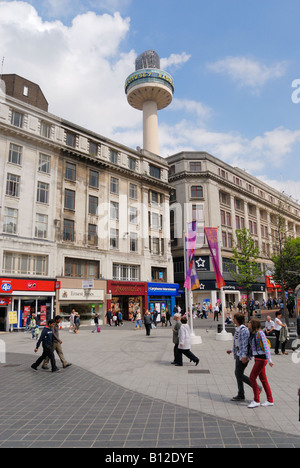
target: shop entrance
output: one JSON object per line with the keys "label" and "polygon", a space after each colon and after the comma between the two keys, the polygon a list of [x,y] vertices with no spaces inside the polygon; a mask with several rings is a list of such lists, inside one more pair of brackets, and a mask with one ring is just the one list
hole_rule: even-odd
{"label": "shop entrance", "polygon": [[135,319],[137,312],[143,313],[143,300],[142,296],[128,297],[130,296],[113,296],[111,304],[111,309],[112,313],[122,311],[123,320],[130,321],[136,320]]}
{"label": "shop entrance", "polygon": [[0,307],[0,331],[6,331],[6,326],[7,308],[5,307]]}
{"label": "shop entrance", "polygon": [[155,310],[157,314],[157,320],[155,321],[159,322],[161,321],[161,317],[164,316],[166,320],[166,313],[169,312],[171,316],[172,315],[171,304],[171,300],[163,300],[152,298],[150,298],[149,305],[149,312],[153,315]]}

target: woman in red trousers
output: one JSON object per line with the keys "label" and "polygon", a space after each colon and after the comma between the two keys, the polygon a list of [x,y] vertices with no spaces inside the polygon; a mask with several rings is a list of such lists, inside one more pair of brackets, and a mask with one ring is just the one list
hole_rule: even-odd
{"label": "woman in red trousers", "polygon": [[257,382],[257,378],[259,377],[267,396],[267,400],[261,406],[274,406],[273,396],[271,390],[266,374],[266,367],[268,363],[272,368],[274,364],[272,362],[270,348],[265,335],[261,329],[260,319],[252,318],[249,323],[250,335],[251,333],[250,341],[252,353],[255,362],[249,378],[254,394],[254,399],[247,408],[254,408],[260,406],[260,396],[259,388]]}

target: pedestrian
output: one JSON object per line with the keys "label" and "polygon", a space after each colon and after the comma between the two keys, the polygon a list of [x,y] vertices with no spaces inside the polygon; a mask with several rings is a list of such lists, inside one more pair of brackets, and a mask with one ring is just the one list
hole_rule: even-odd
{"label": "pedestrian", "polygon": [[77,334],[78,334],[80,326],[80,316],[78,312],[76,312],[76,314],[74,318],[74,333]]}
{"label": "pedestrian", "polygon": [[[62,317],[60,316],[56,316],[54,320],[55,321],[53,329],[53,341],[52,345],[53,353],[56,351],[57,355],[58,355],[64,369],[65,368],[72,366],[70,365],[72,364],[68,363],[64,356],[62,348],[62,342],[60,339],[59,332],[60,324],[62,321]],[[49,356],[47,356],[44,361],[42,368],[47,370],[49,361]]]}
{"label": "pedestrian", "polygon": [[146,330],[146,335],[149,336],[150,336],[151,329],[152,323],[151,315],[148,309],[147,309],[144,316],[144,323]]}
{"label": "pedestrian", "polygon": [[170,326],[172,326],[171,320],[169,319],[171,319],[171,315],[168,309],[166,312],[166,326],[167,326],[169,322]]}
{"label": "pedestrian", "polygon": [[118,318],[117,311],[114,311],[113,316],[113,321],[116,327],[117,325],[118,327]]}
{"label": "pedestrian", "polygon": [[217,320],[218,322],[219,312],[219,307],[217,303],[214,307],[214,321]]}
{"label": "pedestrian", "polygon": [[245,318],[244,314],[240,313],[236,313],[233,318],[233,321],[236,327],[236,329],[233,341],[233,347],[231,350],[227,350],[227,354],[233,354],[235,361],[235,375],[237,383],[238,388],[238,392],[237,396],[233,397],[230,401],[244,401],[245,399],[244,383],[251,387],[251,383],[249,377],[244,374],[249,362],[251,355],[248,344],[249,344],[250,333],[248,328],[245,325]]}
{"label": "pedestrian", "polygon": [[37,325],[36,320],[34,315],[32,315],[31,319],[30,326],[32,337],[32,339],[35,339],[35,330]]}
{"label": "pedestrian", "polygon": [[265,324],[264,332],[266,336],[267,337],[275,335],[275,324],[273,320],[272,320],[270,316],[267,316]]}
{"label": "pedestrian", "polygon": [[182,354],[183,354],[196,364],[196,367],[199,363],[199,358],[198,358],[191,352],[190,347],[191,349],[190,329],[188,323],[187,325],[187,320],[186,316],[182,317],[181,318],[181,326],[179,329],[178,338],[179,336],[178,353],[178,363],[175,364],[175,366],[181,366],[183,365],[182,358]]}
{"label": "pedestrian", "polygon": [[249,323],[251,351],[254,358],[254,365],[249,377],[254,395],[254,399],[247,408],[254,408],[260,406],[260,394],[257,382],[258,376],[264,388],[267,398],[266,402],[261,405],[265,407],[270,406],[274,406],[274,402],[270,386],[266,374],[266,367],[268,363],[272,368],[274,364],[272,362],[270,349],[265,335],[261,329],[261,325],[260,320],[256,318],[252,318]]}
{"label": "pedestrian", "polygon": [[135,330],[140,328],[141,329],[142,327],[141,314],[139,310],[138,310],[136,314],[136,323]]}
{"label": "pedestrian", "polygon": [[300,314],[297,319],[297,334],[300,339]]}
{"label": "pedestrian", "polygon": [[96,330],[98,333],[99,329],[98,331],[99,323],[99,315],[96,313],[94,316],[94,330],[93,328],[92,332],[93,334]]}
{"label": "pedestrian", "polygon": [[38,341],[36,347],[34,351],[37,352],[41,343],[43,347],[43,353],[38,359],[31,367],[34,371],[37,371],[38,366],[43,362],[46,357],[50,357],[49,358],[51,362],[52,372],[58,372],[59,370],[56,365],[55,359],[53,351],[53,330],[55,322],[52,318],[44,328]]}
{"label": "pedestrian", "polygon": [[107,320],[107,323],[110,327],[111,325],[112,313],[110,309],[108,309],[106,314],[105,316]]}
{"label": "pedestrian", "polygon": [[26,332],[30,329],[31,317],[29,314],[26,319],[26,324],[25,329],[24,331]]}
{"label": "pedestrian", "polygon": [[69,330],[70,333],[74,332],[75,323],[74,322],[76,313],[75,309],[72,309],[72,311],[69,319],[70,323]]}
{"label": "pedestrian", "polygon": [[181,326],[181,314],[177,312],[174,316],[175,324],[172,329],[173,333],[174,353],[174,359],[172,363],[170,364],[179,364],[180,362],[178,347],[179,343],[179,330]]}
{"label": "pedestrian", "polygon": [[[281,311],[277,311],[275,315],[275,333],[276,337],[275,350],[275,354],[277,355],[281,355],[280,351],[279,353],[280,339],[280,334],[282,327],[286,327],[286,324],[282,323],[281,321],[282,313]],[[282,353],[287,355],[288,353],[285,351],[286,341],[282,341],[284,342],[281,342],[281,349]]]}
{"label": "pedestrian", "polygon": [[119,326],[123,326],[123,316],[121,310],[119,310],[118,315],[118,324]]}

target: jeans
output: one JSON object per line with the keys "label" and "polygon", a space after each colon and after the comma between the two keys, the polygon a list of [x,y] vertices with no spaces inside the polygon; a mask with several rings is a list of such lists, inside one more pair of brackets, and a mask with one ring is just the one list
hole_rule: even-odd
{"label": "jeans", "polygon": [[134,328],[140,328],[138,327],[142,328],[142,323],[141,319],[137,319],[139,320],[136,320],[136,327]]}
{"label": "jeans", "polygon": [[273,398],[272,394],[267,378],[265,369],[268,362],[267,360],[255,358],[255,363],[251,372],[250,377],[249,377],[254,394],[254,401],[258,403],[260,402],[260,398],[259,389],[257,382],[258,376],[261,381],[264,389],[266,393],[268,402],[273,403]]}
{"label": "jeans", "polygon": [[36,369],[48,356],[51,362],[52,371],[56,370],[57,368],[55,359],[53,351],[53,348],[43,347],[43,353],[33,365]]}
{"label": "jeans", "polygon": [[235,374],[237,382],[238,388],[238,397],[243,398],[245,398],[244,385],[244,383],[252,387],[249,377],[244,375],[244,373],[248,365],[249,361],[248,360],[245,364],[241,361],[239,357],[237,355],[236,359]]}

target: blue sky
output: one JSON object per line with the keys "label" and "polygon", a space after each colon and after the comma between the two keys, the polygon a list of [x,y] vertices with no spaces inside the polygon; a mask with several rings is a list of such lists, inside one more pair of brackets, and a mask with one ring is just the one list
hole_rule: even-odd
{"label": "blue sky", "polygon": [[[169,108],[159,113],[160,149],[162,157],[184,150],[207,151],[232,165],[237,166],[262,179],[276,188],[300,200],[299,172],[300,138],[300,105],[295,98],[300,98],[299,0],[153,0],[149,2],[141,0],[29,0],[25,1],[0,1],[0,58],[5,56],[3,73],[17,73],[39,83],[48,100],[50,112],[134,148],[142,145],[142,115],[127,104],[124,88],[125,79],[134,69],[136,56],[148,49],[155,49],[161,57],[163,67],[175,78],[175,93],[173,102]],[[293,81],[299,89],[292,87]]]}

